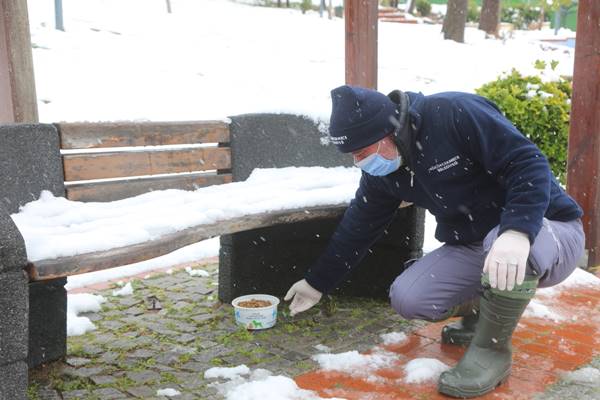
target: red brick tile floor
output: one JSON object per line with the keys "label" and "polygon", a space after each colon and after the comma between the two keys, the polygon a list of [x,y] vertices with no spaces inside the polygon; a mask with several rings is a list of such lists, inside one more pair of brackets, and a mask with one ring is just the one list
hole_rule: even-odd
{"label": "red brick tile floor", "polygon": [[[482,399],[530,399],[558,380],[562,374],[589,363],[593,357],[600,355],[600,287],[579,286],[567,289],[552,297],[547,296],[541,297],[543,303],[563,318],[556,320],[525,316],[521,319],[513,338],[513,367],[511,377],[493,392],[479,398]],[[410,384],[403,382],[405,364],[415,358],[435,358],[450,366],[455,365],[466,348],[440,343],[440,331],[447,322],[428,324],[412,332],[407,341],[398,345],[386,346],[385,349],[400,355],[396,365],[372,372],[380,379],[374,380],[349,374],[318,370],[295,377],[299,387],[316,391],[322,398],[339,397],[352,400],[448,399],[437,392],[437,382],[433,381],[420,384]]]}

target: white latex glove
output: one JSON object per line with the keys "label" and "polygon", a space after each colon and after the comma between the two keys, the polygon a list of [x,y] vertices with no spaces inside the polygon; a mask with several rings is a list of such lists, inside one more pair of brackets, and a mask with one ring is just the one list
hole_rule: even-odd
{"label": "white latex glove", "polygon": [[289,307],[291,316],[309,309],[319,302],[322,296],[322,293],[310,286],[304,278],[291,286],[284,299],[286,301],[293,299]]}
{"label": "white latex glove", "polygon": [[496,287],[500,290],[512,290],[516,284],[522,284],[525,277],[526,268],[530,250],[530,242],[527,234],[513,230],[507,230],[497,237],[492,246],[485,260],[483,272],[489,274],[489,280],[492,288]]}

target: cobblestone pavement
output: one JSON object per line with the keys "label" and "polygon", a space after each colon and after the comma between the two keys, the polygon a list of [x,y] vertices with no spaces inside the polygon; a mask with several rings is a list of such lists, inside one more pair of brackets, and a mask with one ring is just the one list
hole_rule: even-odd
{"label": "cobblestone pavement", "polygon": [[[97,329],[82,336],[68,337],[68,357],[65,363],[55,363],[45,368],[39,368],[31,373],[30,398],[51,399],[88,399],[155,398],[157,389],[171,387],[183,393],[176,399],[219,399],[219,395],[203,377],[204,370],[216,366],[234,366],[245,364],[251,368],[262,368],[290,377],[319,367],[310,357],[320,352],[314,346],[320,344],[327,346],[334,352],[354,350],[366,351],[379,341],[379,333],[410,330],[413,325],[390,312],[388,303],[381,301],[336,298],[292,319],[287,312],[287,306],[280,305],[276,327],[263,331],[248,331],[235,325],[232,306],[217,301],[217,265],[201,266],[210,273],[209,277],[192,277],[183,270],[146,279],[133,281],[134,292],[132,296],[112,297],[112,289],[98,292],[107,299],[99,313],[80,314],[93,320]],[[147,311],[146,298],[155,295],[163,309],[157,312]]]}
{"label": "cobblestone pavement", "polygon": [[[133,281],[134,294],[126,297],[112,297],[112,289],[98,292],[107,299],[99,313],[83,314],[93,321],[97,329],[82,336],[69,337],[67,362],[58,362],[30,371],[29,399],[114,399],[137,398],[147,399],[166,398],[156,394],[158,389],[173,388],[182,393],[174,399],[222,399],[210,380],[204,379],[204,371],[212,367],[246,365],[251,368],[265,368],[276,374],[291,377],[300,376],[319,367],[310,357],[321,352],[314,346],[325,345],[335,353],[352,350],[367,351],[380,342],[380,333],[422,331],[431,326],[419,321],[409,322],[392,313],[388,302],[360,299],[335,298],[291,319],[285,305],[280,305],[278,322],[275,327],[264,331],[248,331],[235,325],[232,306],[216,301],[217,264],[201,266],[211,274],[207,277],[191,276],[183,270],[170,274],[160,274],[147,279]],[[600,383],[586,385],[560,382],[548,387],[542,399],[600,399]],[[163,308],[159,311],[147,311],[147,298],[155,295]],[[600,367],[600,357],[592,361],[593,366]],[[434,327],[431,335],[439,335],[439,328]]]}

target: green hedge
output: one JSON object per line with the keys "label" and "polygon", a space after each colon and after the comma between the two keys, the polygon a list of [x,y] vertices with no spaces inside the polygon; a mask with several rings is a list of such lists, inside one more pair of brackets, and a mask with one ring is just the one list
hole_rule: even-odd
{"label": "green hedge", "polygon": [[[522,133],[536,144],[548,158],[553,172],[562,184],[566,184],[566,170],[571,91],[571,82],[563,79],[556,82],[543,82],[538,76],[524,76],[514,69],[509,75],[499,78],[495,81],[488,83],[477,89],[476,93],[488,98],[497,104],[504,114]],[[545,63],[539,61],[535,64],[540,69],[545,68]],[[553,63],[553,68],[557,65]]]}

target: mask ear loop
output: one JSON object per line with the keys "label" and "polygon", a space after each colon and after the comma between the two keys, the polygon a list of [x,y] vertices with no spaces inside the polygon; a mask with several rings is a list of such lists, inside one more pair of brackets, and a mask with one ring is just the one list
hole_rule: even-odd
{"label": "mask ear loop", "polygon": [[[374,154],[379,154],[379,150],[381,145],[381,139],[378,143],[378,146],[376,152],[371,154],[363,159],[363,160],[370,156]],[[357,161],[355,156],[353,154],[353,160],[355,165],[362,160],[358,161]]]}

